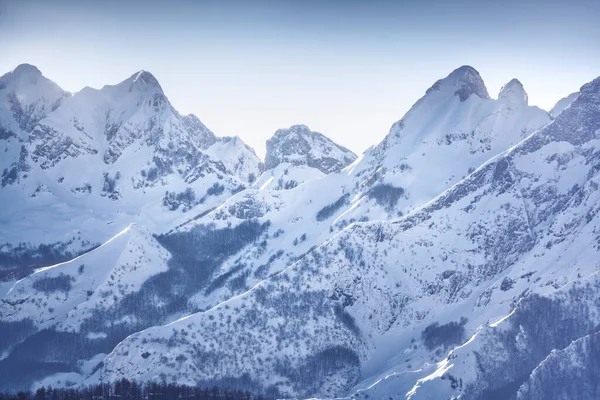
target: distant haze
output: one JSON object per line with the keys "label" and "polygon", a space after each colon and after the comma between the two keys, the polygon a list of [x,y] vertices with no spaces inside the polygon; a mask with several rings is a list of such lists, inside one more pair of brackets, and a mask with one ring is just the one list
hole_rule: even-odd
{"label": "distant haze", "polygon": [[264,157],[265,141],[279,128],[302,123],[358,153],[381,140],[393,122],[399,119],[433,82],[464,63],[474,66],[481,74],[492,97],[513,77],[522,80],[531,103],[545,109],[600,74],[600,1],[590,1],[428,1],[180,1],[66,1],[0,1],[0,75],[23,63],[33,64],[63,88],[75,92],[86,86],[98,87],[122,81],[138,70],[146,69],[156,76],[173,105],[182,113],[195,113],[217,136],[239,136]]}

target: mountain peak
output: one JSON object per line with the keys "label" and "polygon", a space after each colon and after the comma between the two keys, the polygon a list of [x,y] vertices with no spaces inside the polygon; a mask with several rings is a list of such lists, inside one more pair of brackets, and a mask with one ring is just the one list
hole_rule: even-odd
{"label": "mountain peak", "polygon": [[16,68],[10,72],[14,73],[12,74],[21,75],[42,75],[41,71],[35,66],[30,64],[24,63],[19,65]]}
{"label": "mountain peak", "polygon": [[130,92],[134,87],[146,90],[159,90],[162,94],[162,88],[157,80],[154,75],[149,72],[144,70],[140,70],[134,74],[126,81],[130,83]]}
{"label": "mountain peak", "polygon": [[10,110],[9,118],[11,122],[0,120],[0,125],[6,126],[15,123],[22,132],[30,132],[37,123],[58,107],[64,98],[71,95],[62,89],[54,82],[43,76],[38,68],[30,64],[20,64],[16,68],[0,77],[0,102],[5,102],[10,105]]}
{"label": "mountain peak", "polygon": [[427,90],[426,94],[436,91],[448,90],[452,90],[452,94],[458,96],[461,102],[466,101],[473,93],[483,99],[488,99],[490,98],[486,87],[478,71],[472,67],[467,65],[463,65],[453,71],[445,78],[438,80],[432,87]]}
{"label": "mountain peak", "polygon": [[499,100],[509,103],[512,105],[521,105],[525,106],[528,105],[528,96],[524,89],[522,83],[517,79],[513,79],[503,86],[500,91],[498,97]]}
{"label": "mountain peak", "polygon": [[474,75],[479,76],[479,72],[473,67],[469,65],[464,65],[457,68],[453,71],[451,72],[450,76],[463,76]]}
{"label": "mountain peak", "polygon": [[144,70],[140,70],[135,74],[134,82],[138,82],[138,81],[145,84],[155,85],[160,86],[157,79],[149,72]]}
{"label": "mountain peak", "polygon": [[16,68],[9,72],[1,76],[1,77],[5,84],[10,82],[17,87],[21,87],[30,85],[35,84],[42,80],[48,81],[42,74],[40,70],[36,67],[30,64],[19,64]]}
{"label": "mountain peak", "polygon": [[278,137],[293,135],[310,135],[312,132],[308,126],[301,124],[295,124],[287,128],[278,129],[275,133],[273,137],[275,137],[280,136]]}
{"label": "mountain peak", "polygon": [[0,77],[0,83],[1,89],[6,89],[10,92],[12,92],[18,97],[20,101],[30,105],[32,103],[37,101],[41,98],[45,98],[51,103],[70,94],[59,87],[56,83],[45,77],[37,67],[33,65],[24,63],[19,65],[11,71],[1,76]]}
{"label": "mountain peak", "polygon": [[274,168],[280,164],[285,162],[295,165],[306,165],[320,170],[325,173],[329,173],[341,169],[352,162],[357,156],[349,150],[335,143],[330,139],[318,132],[312,132],[308,126],[298,124],[286,129],[279,129],[275,132],[274,136],[267,141],[267,150],[265,160],[265,167],[268,169]]}

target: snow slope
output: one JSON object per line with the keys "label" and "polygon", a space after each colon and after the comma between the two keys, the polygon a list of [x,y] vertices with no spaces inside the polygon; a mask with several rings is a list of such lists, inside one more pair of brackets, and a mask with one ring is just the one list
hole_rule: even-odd
{"label": "snow slope", "polygon": [[[204,311],[161,327],[153,327],[130,337],[116,347],[92,380],[113,379],[120,376],[138,376],[142,379],[174,379],[184,382],[221,380],[235,378],[247,385],[277,390],[284,395],[337,395],[368,387],[387,376],[405,376],[411,383],[400,381],[413,398],[431,398],[429,381],[449,393],[463,389],[445,375],[450,366],[446,362],[441,370],[428,366],[450,348],[468,342],[461,349],[470,349],[468,340],[482,325],[494,325],[508,314],[524,292],[544,294],[598,267],[587,262],[597,257],[597,250],[577,238],[590,236],[599,223],[594,212],[598,199],[594,149],[597,144],[600,80],[585,86],[576,102],[553,122],[514,147],[487,162],[443,194],[394,222],[378,221],[352,224],[278,273],[250,287],[248,291]],[[396,379],[389,378],[372,387],[383,388]],[[469,376],[457,377],[467,383]]]}
{"label": "snow slope", "polygon": [[[380,376],[387,377],[360,394],[378,398],[447,398],[460,396],[471,399],[506,398],[528,398],[588,398],[593,387],[577,373],[582,368],[595,368],[591,365],[558,357],[553,350],[566,348],[570,342],[597,330],[598,318],[598,245],[598,171],[597,167],[600,100],[600,78],[582,88],[580,97],[551,124],[502,156],[492,161],[424,208],[406,222],[398,221],[409,232],[421,224],[433,224],[427,228],[437,232],[440,212],[462,203],[464,212],[448,221],[457,239],[444,241],[454,247],[462,241],[480,243],[469,250],[455,253],[468,268],[458,271],[444,270],[432,290],[459,294],[459,299],[448,300],[465,304],[466,310],[453,316],[455,321],[462,316],[470,319],[455,349],[437,363],[419,364],[419,371],[408,374],[398,365]],[[441,270],[452,256],[443,255],[438,269],[434,265],[435,254],[430,265],[423,260],[423,270]],[[550,384],[569,373],[574,385]],[[563,363],[563,368],[544,369],[545,359]],[[469,214],[479,217],[466,231],[457,228],[470,221]],[[471,256],[482,254],[489,260],[487,264],[475,263]],[[492,187],[481,188],[480,182],[487,174]],[[545,383],[534,389],[535,382],[543,378]],[[477,213],[482,206],[489,217]],[[440,248],[438,238],[432,248]],[[416,235],[423,241],[428,235]],[[511,218],[502,217],[507,212]],[[558,354],[572,352],[568,349]]]}
{"label": "snow slope", "polygon": [[[536,127],[540,127],[550,121],[548,114],[536,107],[527,106],[527,95],[518,81],[513,81],[502,90],[499,100],[484,99],[473,93],[463,101],[455,92],[469,93],[467,89],[460,87],[461,82],[473,83],[481,95],[486,89],[478,73],[470,67],[462,67],[436,83],[393,128],[380,145],[367,151],[352,164],[340,171],[280,193],[267,190],[275,185],[275,178],[263,179],[283,167],[288,168],[287,163],[277,165],[274,170],[267,170],[253,187],[233,197],[214,211],[180,229],[184,233],[205,226],[234,226],[253,218],[270,224],[270,235],[261,238],[261,249],[248,251],[223,263],[214,275],[227,281],[209,293],[197,293],[191,300],[201,308],[206,308],[239,293],[240,288],[230,289],[230,283],[237,280],[244,283],[243,288],[248,289],[266,277],[285,268],[314,247],[319,245],[353,222],[394,218],[423,204],[452,185],[469,172],[469,165],[475,166],[515,144]],[[457,137],[467,130],[475,134],[447,143],[446,138],[448,132],[456,132]],[[299,167],[289,169],[289,175],[306,172]],[[400,138],[396,127],[401,125],[406,137]],[[486,139],[489,143],[483,149],[479,147]],[[424,153],[433,155],[434,163]],[[412,135],[418,136],[421,140],[413,140]],[[409,140],[416,144],[405,145]]]}
{"label": "snow slope", "polygon": [[[286,396],[382,398],[487,398],[542,393],[555,369],[543,365],[553,348],[566,350],[552,364],[587,359],[583,349],[567,349],[571,342],[590,335],[598,322],[596,277],[599,187],[600,79],[584,86],[572,104],[552,120],[549,113],[527,104],[527,94],[516,79],[504,86],[496,99],[491,99],[477,71],[465,65],[435,83],[379,144],[351,163],[345,150],[300,126],[280,133],[261,177],[250,150],[238,139],[189,139],[188,121],[165,105],[158,84],[142,71],[122,84],[90,93],[90,110],[127,110],[109,115],[119,128],[106,130],[90,111],[63,110],[40,121],[37,144],[71,137],[66,155],[42,152],[28,159],[35,178],[85,159],[122,176],[105,197],[71,192],[74,204],[92,204],[105,226],[99,247],[77,259],[1,285],[0,323],[8,334],[0,342],[0,385],[16,388],[42,384],[86,383],[126,378],[196,384],[218,384]],[[205,161],[202,179],[188,181],[198,166],[186,156],[165,156],[173,142],[173,152],[197,151]],[[164,195],[202,183],[206,194],[204,202],[190,206],[189,196]],[[49,200],[37,214],[47,220],[48,206],[53,205],[57,232],[70,208]],[[121,102],[134,98],[135,110],[104,99],[115,89]],[[11,220],[7,226],[25,235],[32,225]],[[100,229],[96,222],[82,225],[80,212],[70,215],[79,228]],[[59,170],[77,185],[81,176],[66,168]],[[156,166],[156,181],[137,172]],[[74,126],[65,115],[76,115],[82,130]],[[540,327],[560,321],[544,334]],[[303,184],[276,184],[282,178]],[[194,130],[206,133],[196,121]],[[132,185],[139,176],[143,186]],[[170,168],[157,168],[172,160]]]}

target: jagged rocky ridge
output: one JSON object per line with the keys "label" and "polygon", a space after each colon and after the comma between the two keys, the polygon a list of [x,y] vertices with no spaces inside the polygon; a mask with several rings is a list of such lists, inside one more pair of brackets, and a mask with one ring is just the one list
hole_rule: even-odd
{"label": "jagged rocky ridge", "polygon": [[565,109],[576,99],[579,94],[579,92],[575,92],[559,100],[553,107],[550,111],[550,115],[555,118],[557,116]]}
{"label": "jagged rocky ridge", "polygon": [[[590,364],[590,376],[579,376],[576,364],[568,371],[547,371],[546,383],[567,372],[575,382],[564,389],[533,387],[540,376],[536,370],[544,368],[545,358],[556,359],[551,350],[566,348],[572,342],[598,331],[597,272],[598,188],[597,147],[600,124],[600,78],[582,88],[580,96],[555,121],[507,153],[484,165],[471,176],[412,217],[397,222],[406,233],[425,225],[434,233],[418,235],[420,241],[439,234],[439,221],[452,225],[452,233],[461,238],[450,249],[461,258],[462,269],[443,270],[452,256],[443,253],[441,262],[434,256],[430,265],[422,264],[424,276],[431,269],[440,271],[439,282],[432,289],[453,303],[462,304],[460,314],[475,320],[467,325],[462,340],[452,345],[467,343],[450,352],[445,360],[417,371],[406,369],[388,373],[387,378],[360,395],[399,398],[447,398],[460,395],[473,399],[550,398],[588,398],[595,388],[589,386],[589,379],[594,380],[595,368]],[[458,254],[455,247],[464,241],[477,245],[467,252],[473,255]],[[473,221],[470,216],[476,217],[465,232],[456,229],[461,220]],[[454,216],[447,211],[459,206],[464,211]],[[507,316],[502,319],[498,309],[504,302]],[[570,390],[581,383],[581,390]]]}
{"label": "jagged rocky ridge", "polygon": [[356,159],[356,155],[349,150],[335,143],[320,133],[311,131],[306,125],[294,125],[287,129],[280,129],[266,142],[265,171],[254,186],[263,189],[291,189],[307,181],[320,178],[330,173],[339,171],[351,163]]}
{"label": "jagged rocky ridge", "polygon": [[[44,379],[44,383],[91,382],[127,377],[195,383],[216,383],[285,395],[308,396],[368,395],[372,398],[436,398],[462,394],[481,399],[506,387],[514,397],[525,379],[546,356],[552,350],[591,333],[580,328],[537,344],[538,330],[527,331],[533,351],[520,370],[511,365],[497,371],[513,371],[520,376],[486,374],[483,366],[510,359],[502,334],[526,305],[541,301],[569,281],[577,281],[595,271],[596,248],[580,238],[596,237],[596,144],[598,127],[598,81],[583,87],[578,98],[549,125],[531,136],[532,132],[550,122],[547,112],[528,106],[521,83],[510,81],[496,100],[490,99],[478,73],[464,66],[436,83],[402,120],[395,124],[384,141],[346,168],[288,190],[246,189],[192,222],[153,238],[138,225],[132,226],[109,243],[75,261],[36,273],[7,289],[0,312],[11,333],[4,342],[2,369],[12,377],[14,388]],[[595,325],[593,311],[577,313],[582,327]],[[540,307],[522,314],[521,320],[535,326]],[[444,359],[447,352],[479,332],[473,340]],[[554,300],[567,310],[574,304],[559,296]],[[485,338],[495,351],[476,351]],[[451,361],[465,356],[465,369]],[[11,368],[19,364],[27,373]],[[587,298],[595,296],[592,284]],[[511,317],[501,321],[518,304]]]}
{"label": "jagged rocky ridge", "polygon": [[[570,247],[583,225],[592,230],[596,200],[594,154],[588,147],[596,140],[599,86],[596,82],[583,88],[579,99],[551,124],[505,154],[494,159],[425,207],[394,222],[357,223],[351,226],[279,273],[241,296],[167,326],[148,329],[120,344],[106,360],[96,379],[120,374],[149,377],[158,372],[177,379],[222,379],[239,371],[240,377],[249,375],[263,387],[273,385],[284,393],[333,395],[348,390],[360,382],[360,377],[387,373],[385,364],[400,368],[410,362],[420,365],[442,355],[444,350],[460,344],[479,326],[510,312],[510,304],[528,288],[531,294],[572,279],[594,267],[564,268],[558,257],[567,250],[582,256],[582,246]],[[460,392],[469,382],[463,377],[463,386],[456,385],[446,376],[440,390]],[[228,367],[204,369],[199,360],[216,360]],[[143,343],[151,343],[152,350],[145,361],[129,363],[147,350]],[[403,360],[389,359],[390,343],[395,343]],[[413,397],[433,398],[431,393],[417,385]],[[588,246],[586,259],[593,259],[596,249]],[[572,169],[587,164],[575,177]],[[239,343],[232,352],[228,350],[227,343]],[[472,396],[485,398],[485,391],[478,391]],[[572,218],[553,218],[571,212]],[[540,276],[543,284],[531,285]],[[541,165],[532,164],[531,159],[540,160]],[[268,352],[275,345],[276,354]]]}
{"label": "jagged rocky ridge", "polygon": [[[112,236],[133,222],[141,221],[154,232],[175,220],[182,222],[218,205],[226,198],[250,185],[260,172],[260,161],[253,151],[238,138],[218,138],[194,115],[182,116],[173,108],[156,79],[148,71],[140,71],[119,84],[96,89],[86,88],[72,95],[67,94],[32,66],[22,65],[0,78],[2,107],[0,111],[0,125],[7,133],[0,143],[4,152],[0,201],[3,205],[0,215],[1,231],[0,244],[5,244],[3,253],[15,252],[17,247],[32,252],[41,245],[52,245],[52,249],[68,256],[88,249]],[[2,268],[19,267],[22,263],[7,256]]]}
{"label": "jagged rocky ridge", "polygon": [[[23,388],[55,371],[90,371],[77,360],[89,359],[85,365],[95,362],[128,334],[197,310],[186,298],[218,281],[211,272],[222,260],[253,241],[269,225],[251,223],[222,232],[206,229],[203,241],[213,252],[206,251],[200,260],[172,258],[162,246],[174,251],[179,244],[163,236],[153,236],[207,213],[224,200],[253,183],[263,168],[253,151],[238,138],[218,138],[194,116],[181,116],[170,104],[157,80],[148,72],[140,71],[121,83],[98,90],[87,88],[73,95],[64,92],[32,66],[23,65],[1,78],[6,98],[35,110],[35,122],[19,125],[18,121],[34,119],[10,108],[3,115],[2,124],[12,129],[3,144],[10,147],[15,143],[21,149],[4,173],[10,177],[0,191],[0,198],[5,206],[3,222],[6,243],[2,245],[0,277],[0,313],[4,330],[10,332],[0,343],[0,369],[8,389]],[[342,155],[341,162],[354,155],[346,150],[333,154],[330,146],[341,149],[319,133],[317,151],[331,157]],[[39,345],[61,357],[52,359],[42,349],[32,360],[29,349]],[[73,381],[75,372],[68,372],[61,384]],[[171,285],[187,286],[177,293]],[[161,305],[156,296],[167,296]],[[53,107],[45,106],[49,97]],[[305,180],[316,177],[298,175]],[[65,264],[55,264],[73,258]]]}
{"label": "jagged rocky ridge", "polygon": [[[431,104],[442,103],[439,107],[446,112],[444,105],[458,108],[457,113],[482,114],[466,123],[461,120],[444,118],[445,122],[428,132],[413,146],[407,147],[397,142],[395,126],[380,146],[368,151],[357,161],[342,171],[308,183],[291,191],[275,192],[257,189],[245,191],[230,199],[214,212],[180,229],[178,235],[194,235],[194,231],[206,226],[223,227],[253,219],[271,223],[270,229],[274,234],[260,239],[263,247],[245,252],[221,265],[216,274],[224,279],[223,286],[211,291],[210,296],[196,296],[191,299],[203,309],[237,294],[236,290],[229,290],[229,283],[242,278],[245,288],[250,288],[261,280],[293,263],[308,251],[324,242],[339,230],[356,221],[378,220],[401,215],[429,200],[429,193],[434,193],[432,187],[438,187],[440,192],[460,179],[458,173],[467,173],[468,167],[518,142],[523,134],[529,132],[531,126],[541,126],[549,121],[548,113],[534,107],[508,108],[500,101],[475,97],[463,102],[453,93],[457,90],[452,84],[448,87],[438,83],[433,99],[429,93],[415,105],[403,120],[407,134],[415,132],[423,124],[429,124],[441,120],[438,114],[423,113],[422,106],[429,110]],[[477,135],[470,140],[479,144],[479,136],[493,138],[494,146],[473,153],[461,139],[448,144],[444,138],[447,132],[477,128]],[[435,154],[435,160],[447,160],[448,163],[428,163],[422,152]],[[408,155],[404,158],[398,158],[398,153]],[[509,129],[516,125],[516,133]],[[399,162],[401,166],[394,166],[393,162]]]}

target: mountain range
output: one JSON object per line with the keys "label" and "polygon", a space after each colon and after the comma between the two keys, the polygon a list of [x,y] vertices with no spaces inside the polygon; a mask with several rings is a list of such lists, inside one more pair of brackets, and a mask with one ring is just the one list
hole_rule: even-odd
{"label": "mountain range", "polygon": [[530,105],[522,83],[513,78],[492,99],[478,71],[466,65],[435,82],[379,143],[359,156],[302,124],[279,130],[267,141],[264,161],[239,138],[217,137],[196,116],[177,113],[153,75],[141,70],[119,84],[67,93],[31,65],[23,64],[0,78],[0,144],[2,176],[0,202],[0,390],[13,391],[45,386],[68,387],[125,379],[198,385],[216,385],[279,397],[410,399],[588,399],[600,395],[597,343],[600,326],[600,257],[600,77],[558,102],[550,112]]}

